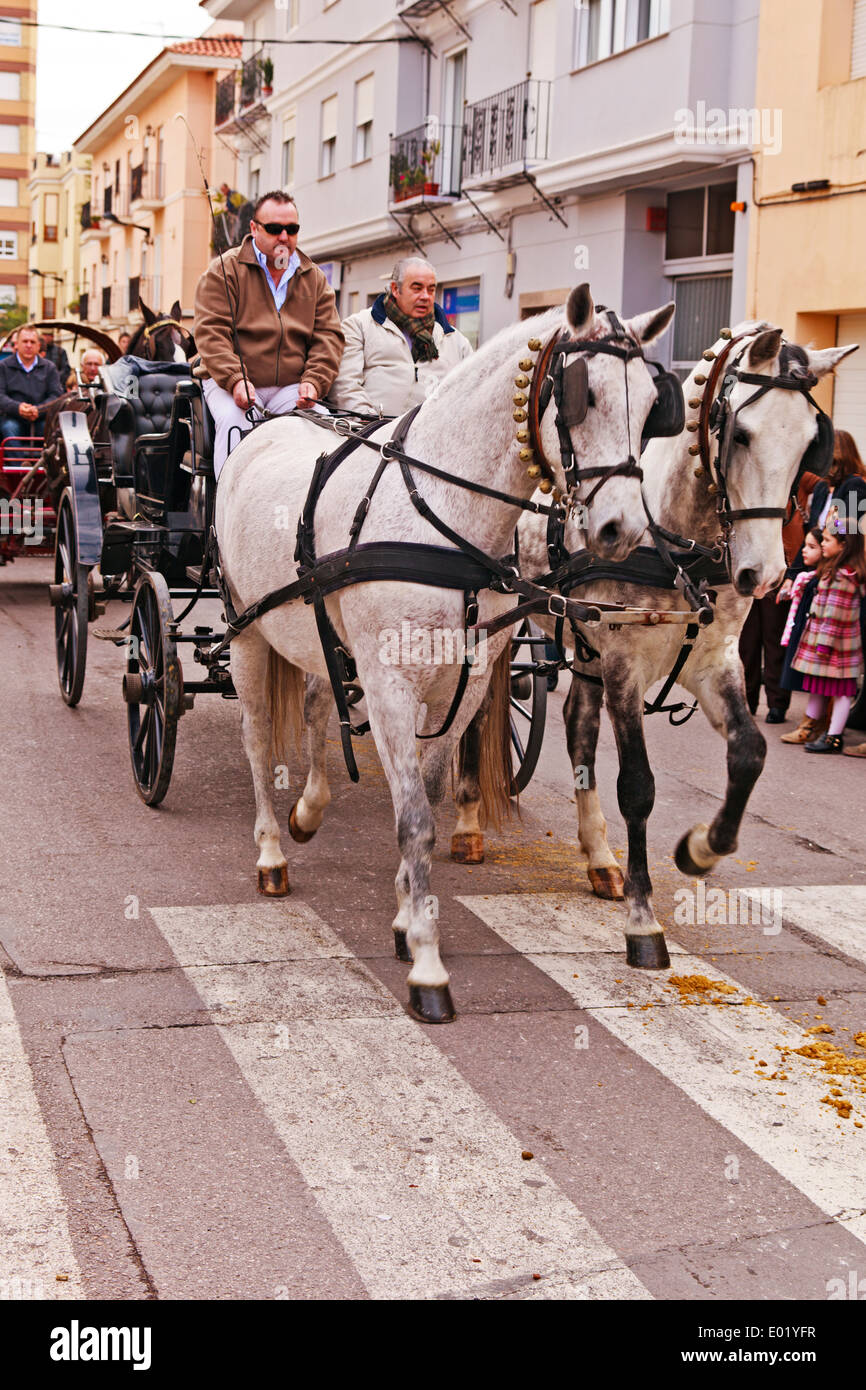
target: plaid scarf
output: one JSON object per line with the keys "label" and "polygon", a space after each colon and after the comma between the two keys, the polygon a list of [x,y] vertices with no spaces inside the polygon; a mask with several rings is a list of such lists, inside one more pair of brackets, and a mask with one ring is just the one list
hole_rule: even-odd
{"label": "plaid scarf", "polygon": [[435,315],[433,310],[423,318],[413,318],[403,313],[390,293],[386,293],[383,305],[386,316],[404,333],[410,335],[412,342],[412,357],[415,362],[436,360],[439,355],[433,337],[433,331],[435,323]]}

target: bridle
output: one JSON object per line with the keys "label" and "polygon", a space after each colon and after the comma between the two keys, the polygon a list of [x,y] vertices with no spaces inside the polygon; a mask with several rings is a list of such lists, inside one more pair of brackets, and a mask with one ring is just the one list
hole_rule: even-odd
{"label": "bridle", "polygon": [[[646,360],[641,349],[629,336],[615,314],[599,305],[597,309],[608,313],[613,331],[597,339],[572,338],[557,331],[542,348],[533,375],[528,398],[528,441],[542,492],[551,492],[555,482],[554,469],[544,451],[540,430],[541,421],[552,397],[556,407],[556,424],[559,440],[561,465],[569,488],[572,493],[586,480],[598,479],[583,504],[589,506],[605,482],[614,477],[633,477],[641,482],[643,473],[632,451],[628,402],[628,362],[636,357]],[[626,417],[629,451],[626,459],[613,466],[578,467],[570,431],[584,420],[589,402],[587,355],[612,355],[623,362],[626,387]],[[563,359],[576,355],[567,365]],[[525,418],[520,410],[514,416]]]}
{"label": "bridle", "polygon": [[168,316],[164,316],[159,318],[153,323],[143,328],[143,338],[145,343],[149,342],[150,337],[159,330],[166,327],[175,327],[183,334],[192,341],[193,337],[192,333],[180,322]]}
{"label": "bridle", "polygon": [[[795,498],[801,477],[814,452],[832,450],[832,423],[810,393],[819,378],[804,369],[800,373],[784,372],[770,377],[741,370],[739,365],[748,349],[744,346],[734,360],[728,362],[733,349],[739,343],[754,336],[754,330],[731,338],[717,355],[706,379],[695,377],[696,385],[706,384],[702,397],[697,425],[698,441],[689,451],[700,456],[700,465],[710,478],[708,489],[717,499],[716,507],[726,548],[729,534],[735,522],[754,519],[785,518],[788,514],[789,501],[784,507],[731,508],[727,480],[739,414],[772,389],[794,390],[803,395],[816,410],[818,419],[818,433],[801,460],[791,488],[791,497]],[[756,390],[734,410],[731,404],[732,392],[737,383],[756,386]],[[712,457],[710,437],[713,433],[719,437],[715,461]],[[718,396],[714,401],[714,394],[723,371],[724,375]]]}

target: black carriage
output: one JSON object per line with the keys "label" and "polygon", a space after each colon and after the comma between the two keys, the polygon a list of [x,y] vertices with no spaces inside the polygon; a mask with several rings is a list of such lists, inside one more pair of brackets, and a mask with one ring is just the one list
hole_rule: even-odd
{"label": "black carriage", "polygon": [[[58,505],[54,582],[48,593],[54,607],[58,679],[63,700],[72,707],[82,698],[89,624],[103,615],[111,599],[132,605],[127,621],[117,629],[94,629],[97,636],[126,649],[126,668],[123,681],[133,773],[138,791],[147,804],[157,805],[167,792],[172,771],[178,720],[201,692],[234,698],[227,652],[215,663],[200,661],[226,634],[205,625],[184,633],[180,626],[200,599],[219,599],[211,538],[216,486],[213,470],[213,425],[200,386],[186,363],[154,362],[126,357],[102,370],[94,423],[77,410],[60,415],[60,449],[69,480]],[[544,662],[543,637],[526,622],[514,640],[511,689],[512,792],[524,790],[537,764],[543,738],[549,665]],[[346,680],[350,701],[360,693]],[[176,601],[184,608],[178,617],[173,610]],[[181,662],[183,650],[194,660]]]}

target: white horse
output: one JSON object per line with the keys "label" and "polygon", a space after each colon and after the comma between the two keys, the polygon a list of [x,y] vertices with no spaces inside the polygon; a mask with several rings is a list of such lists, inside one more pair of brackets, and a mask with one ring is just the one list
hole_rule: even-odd
{"label": "white horse", "polygon": [[[327,598],[327,611],[340,639],[354,657],[372,731],[392,795],[401,860],[396,882],[398,911],[393,924],[398,956],[405,941],[411,951],[410,1008],[423,1021],[440,1022],[454,1017],[446,971],[439,956],[437,915],[429,909],[429,872],[436,830],[430,804],[442,798],[456,743],[483,696],[488,679],[483,670],[509,644],[510,628],[489,640],[486,663],[477,660],[457,716],[447,734],[416,747],[416,735],[438,731],[452,702],[460,669],[453,661],[436,664],[404,651],[396,665],[387,646],[395,629],[412,633],[463,632],[463,593],[411,582],[377,581],[348,586]],[[302,672],[310,673],[303,713],[309,732],[309,774],[290,818],[290,831],[301,842],[317,831],[330,798],[325,765],[326,729],[333,702],[312,608],[297,599],[261,617],[232,642],[232,674],[242,707],[244,745],[252,768],[256,800],[259,889],[275,896],[289,891],[286,862],[272,805],[272,741],[287,710],[300,715]],[[403,445],[408,455],[446,467],[452,475],[529,499],[535,487],[515,439],[512,392],[529,333],[543,339],[566,328],[575,339],[596,340],[611,334],[606,314],[596,313],[588,285],[572,291],[566,307],[505,330],[448,376],[422,406]],[[316,458],[330,443],[322,429],[296,416],[259,426],[230,456],[220,478],[216,504],[216,526],[224,575],[237,612],[296,577],[295,534]],[[593,405],[571,435],[575,450],[595,464],[613,468],[627,458],[629,440],[638,440],[656,394],[651,373],[639,356],[628,361],[600,354],[587,358]],[[520,509],[418,471],[414,474],[417,488],[440,519],[492,557],[510,554]],[[361,444],[327,483],[315,513],[316,555],[321,556],[345,548],[351,519],[381,459]],[[635,546],[645,526],[638,479],[623,475],[611,477],[589,507],[588,537],[600,553],[622,558]],[[372,499],[360,541],[404,541],[443,546],[443,538],[413,507],[396,463],[390,462]],[[635,343],[648,342],[664,331],[674,312],[671,303],[625,323]],[[485,589],[478,593],[480,627],[513,606],[514,598]],[[559,458],[553,407],[542,420],[541,440],[548,458]],[[386,423],[371,437],[389,439],[395,426]]]}
{"label": "white horse", "polygon": [[[580,838],[593,891],[600,897],[627,900],[627,960],[631,965],[663,969],[669,962],[663,931],[653,912],[646,849],[646,824],[654,803],[654,785],[643,729],[645,691],[672,670],[684,641],[683,626],[579,629],[601,658],[576,669],[603,679],[603,687],[574,675],[564,711],[569,752],[574,773]],[[738,639],[753,596],[762,597],[779,584],[785,569],[780,518],[746,517],[735,522],[729,536],[729,584],[718,588],[714,622],[700,631],[676,680],[695,697],[712,726],[727,742],[728,783],[725,798],[711,825],[697,824],[679,841],[676,865],[687,875],[703,875],[737,847],[737,836],[749,795],[763,767],[766,743],[747,707]],[[738,416],[726,482],[734,510],[785,508],[803,454],[816,435],[816,413],[800,390],[770,389]],[[720,535],[715,482],[692,452],[708,367],[702,360],[686,381],[687,426],[680,436],[650,441],[641,458],[649,513],[667,530],[711,547]],[[782,330],[746,323],[733,332],[747,335],[731,354],[744,370],[770,380],[783,367],[787,375],[807,370],[820,379],[857,345],[810,351],[782,341]],[[618,800],[628,831],[628,867],[625,881],[610,847],[594,775],[602,698],[612,721],[619,756]],[[572,594],[583,600],[619,601],[660,611],[685,608],[681,593],[619,582],[584,584]],[[452,848],[452,855],[474,863],[483,857],[478,786],[471,760],[462,759],[457,832],[472,839],[476,851],[469,860]],[[529,516],[519,526],[521,563],[526,574],[540,574],[548,568],[545,527]],[[729,397],[734,411],[755,395],[755,384],[737,382]],[[566,528],[566,547],[574,552],[593,544],[574,525]],[[729,333],[703,356],[715,358],[728,346]],[[536,621],[552,637],[555,621],[544,615]]]}

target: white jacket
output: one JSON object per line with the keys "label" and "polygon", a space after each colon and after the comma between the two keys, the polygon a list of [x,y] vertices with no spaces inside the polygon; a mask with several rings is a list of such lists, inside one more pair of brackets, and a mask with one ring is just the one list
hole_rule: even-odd
{"label": "white jacket", "polygon": [[345,347],[339,371],[329,393],[329,400],[336,408],[376,414],[397,415],[422,402],[451,369],[473,352],[467,339],[447,322],[439,306],[435,307],[434,341],[439,355],[435,360],[415,363],[405,335],[385,314],[383,307],[384,295],[380,295],[372,306],[343,320]]}

